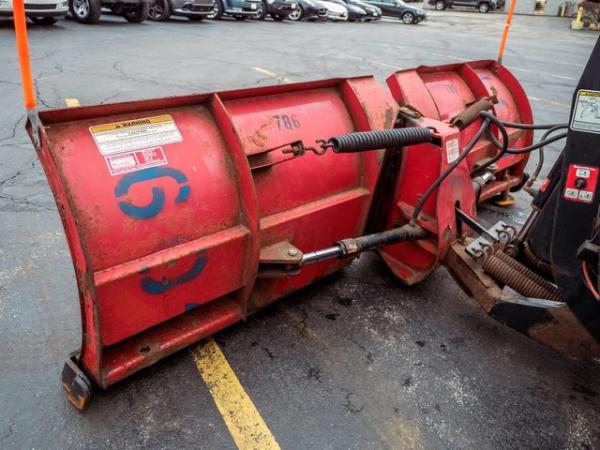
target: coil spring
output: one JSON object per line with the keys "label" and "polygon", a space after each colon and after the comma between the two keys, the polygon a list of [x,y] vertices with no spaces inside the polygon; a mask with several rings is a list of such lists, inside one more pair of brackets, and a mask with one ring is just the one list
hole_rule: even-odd
{"label": "coil spring", "polygon": [[483,270],[499,281],[513,289],[520,294],[528,297],[546,299],[556,301],[561,301],[560,293],[557,287],[509,256],[500,251],[498,251],[487,256],[483,264]]}
{"label": "coil spring", "polygon": [[401,128],[363,132],[350,133],[330,138],[328,143],[336,153],[342,153],[363,151],[394,147],[401,147],[407,145],[413,145],[425,142],[430,142],[432,139],[432,132],[427,128],[410,127],[406,128]]}
{"label": "coil spring", "polygon": [[522,246],[523,250],[523,255],[529,264],[530,264],[541,270],[544,274],[548,275],[552,275],[551,267],[548,263],[542,260],[536,255],[534,253],[527,241],[525,241]]}

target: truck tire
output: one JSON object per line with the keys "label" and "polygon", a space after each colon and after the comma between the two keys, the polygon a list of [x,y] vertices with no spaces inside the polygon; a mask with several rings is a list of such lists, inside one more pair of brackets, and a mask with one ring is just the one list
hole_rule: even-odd
{"label": "truck tire", "polygon": [[222,17],[223,13],[223,5],[221,1],[222,0],[215,0],[215,2],[213,8],[209,14],[207,16],[208,19],[213,20],[218,20]]}
{"label": "truck tire", "polygon": [[170,18],[171,14],[171,10],[169,0],[155,0],[149,7],[148,19],[155,21],[166,21]]}
{"label": "truck tire", "polygon": [[485,2],[481,2],[478,6],[478,9],[480,13],[488,13],[490,9],[489,3]]}
{"label": "truck tire", "polygon": [[148,18],[150,5],[147,1],[143,1],[132,10],[127,10],[123,13],[123,17],[129,22],[134,23],[140,23],[144,21]]}
{"label": "truck tire", "polygon": [[442,0],[437,0],[435,4],[435,10],[440,11],[446,9],[446,5],[444,1]]}
{"label": "truck tire", "polygon": [[69,8],[71,16],[78,22],[88,24],[93,24],[98,22],[100,18],[102,6],[100,0],[69,0]]}
{"label": "truck tire", "polygon": [[30,17],[30,18],[34,24],[39,25],[54,25],[57,21],[58,20],[54,17]]}

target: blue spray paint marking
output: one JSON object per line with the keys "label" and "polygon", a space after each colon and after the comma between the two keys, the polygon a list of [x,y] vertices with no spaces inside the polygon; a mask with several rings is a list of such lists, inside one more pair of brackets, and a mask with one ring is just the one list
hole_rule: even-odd
{"label": "blue spray paint marking", "polygon": [[191,281],[195,278],[200,275],[204,268],[206,263],[206,256],[202,253],[201,253],[190,270],[175,279],[169,279],[165,278],[159,281],[156,280],[150,277],[143,277],[140,282],[141,287],[146,293],[154,295],[161,294],[177,286]]}
{"label": "blue spray paint marking", "polygon": [[123,213],[131,217],[138,219],[148,219],[158,215],[164,206],[165,200],[165,194],[163,189],[159,187],[152,187],[152,200],[148,205],[140,207],[124,201],[119,202],[118,205]]}
{"label": "blue spray paint marking", "polygon": [[[176,169],[168,167],[153,167],[128,174],[121,178],[115,189],[115,196],[118,198],[127,194],[131,186],[138,183],[167,176],[173,178],[178,184],[182,184],[188,181],[187,177],[180,171]],[[165,191],[160,187],[152,187],[152,200],[148,205],[140,206],[134,205],[126,201],[120,201],[118,205],[122,212],[127,215],[136,219],[148,219],[154,217],[160,213],[164,207],[165,203]],[[180,203],[186,201],[189,197],[191,190],[189,186],[180,186],[175,202]]]}

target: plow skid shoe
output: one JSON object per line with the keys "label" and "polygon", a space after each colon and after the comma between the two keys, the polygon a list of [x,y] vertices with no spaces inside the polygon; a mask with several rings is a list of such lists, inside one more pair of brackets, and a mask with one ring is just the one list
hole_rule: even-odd
{"label": "plow skid shoe", "polygon": [[173,352],[236,322],[265,305],[345,266],[349,260],[326,261],[286,274],[286,270],[307,252],[328,246],[338,240],[363,233],[379,168],[379,152],[344,154],[310,152],[316,140],[349,132],[392,128],[399,109],[387,90],[370,76],[143,101],[40,112],[42,145],[38,150],[64,224],[78,283],[84,337],[76,364],[67,365],[63,381],[78,407],[85,407],[87,385],[81,382],[79,367],[95,385],[105,388]]}

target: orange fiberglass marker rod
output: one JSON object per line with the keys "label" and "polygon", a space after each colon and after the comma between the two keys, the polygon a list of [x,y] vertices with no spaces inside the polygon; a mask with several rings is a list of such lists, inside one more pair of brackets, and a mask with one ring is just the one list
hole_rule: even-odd
{"label": "orange fiberglass marker rod", "polygon": [[16,37],[16,42],[21,74],[21,79],[27,115],[32,127],[32,132],[34,143],[38,148],[40,144],[39,133],[39,122],[33,81],[30,62],[25,11],[24,4],[24,0],[13,0],[13,18]]}
{"label": "orange fiberglass marker rod", "polygon": [[498,54],[497,62],[501,65],[504,54],[506,43],[511,25],[512,19],[514,12],[516,6],[517,0],[511,0],[511,2],[507,16],[502,37]]}

